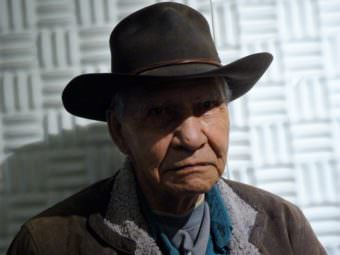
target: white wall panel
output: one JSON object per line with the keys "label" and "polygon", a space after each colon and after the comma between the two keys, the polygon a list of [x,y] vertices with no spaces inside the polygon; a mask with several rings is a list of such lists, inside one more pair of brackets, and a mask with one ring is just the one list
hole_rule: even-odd
{"label": "white wall panel", "polygon": [[[231,124],[230,147],[228,167],[230,178],[252,184],[275,193],[297,204],[304,212],[318,236],[331,255],[340,254],[340,133],[340,0],[213,0],[214,11],[212,16],[209,0],[184,0],[176,2],[186,3],[201,11],[214,29],[215,41],[224,64],[256,51],[270,51],[274,56],[274,61],[268,71],[253,90],[246,96],[232,103],[230,107]],[[108,40],[113,27],[119,20],[133,11],[152,3],[162,1],[146,0],[0,0],[0,254],[4,254],[9,243],[22,223],[33,215],[93,182],[110,175],[122,163],[122,157],[112,145],[105,125],[71,116],[63,109],[60,96],[64,87],[71,78],[80,73],[93,72],[106,72],[110,70],[110,60]]]}

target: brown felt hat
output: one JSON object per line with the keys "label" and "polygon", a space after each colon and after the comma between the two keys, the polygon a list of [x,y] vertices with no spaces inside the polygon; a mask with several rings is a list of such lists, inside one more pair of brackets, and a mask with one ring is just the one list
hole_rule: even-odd
{"label": "brown felt hat", "polygon": [[106,121],[106,111],[110,104],[112,97],[117,90],[135,86],[150,84],[161,86],[167,83],[179,80],[213,77],[223,77],[232,91],[232,101],[247,92],[257,81],[269,66],[272,60],[272,55],[268,53],[258,53],[247,56],[229,64],[222,65],[210,33],[209,26],[204,17],[197,11],[185,5],[172,2],[163,2],[146,7],[130,15],[121,21],[113,30],[110,38],[111,60],[111,73],[95,73],[79,75],[69,82],[63,92],[62,99],[66,110],[77,116],[102,121]]}

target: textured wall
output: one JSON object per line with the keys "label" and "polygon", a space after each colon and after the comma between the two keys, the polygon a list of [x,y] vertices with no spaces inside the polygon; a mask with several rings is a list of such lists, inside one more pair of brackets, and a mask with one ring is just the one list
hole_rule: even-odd
{"label": "textured wall", "polygon": [[[216,42],[223,63],[227,63],[247,54],[259,51],[270,51],[274,56],[274,62],[257,87],[246,96],[231,104],[231,121],[232,125],[229,161],[229,169],[231,178],[255,185],[281,195],[299,205],[310,220],[322,243],[327,247],[329,254],[340,254],[340,141],[340,0],[214,0],[214,22]],[[109,175],[121,163],[121,158],[110,142],[105,126],[71,116],[62,109],[60,95],[65,84],[76,74],[88,72],[105,72],[109,70],[109,56],[108,39],[113,25],[127,14],[155,1],[137,0],[0,0],[0,254],[4,254],[9,242],[20,226],[27,218],[92,182]],[[211,22],[209,0],[188,0],[179,2],[186,3],[201,10]]]}

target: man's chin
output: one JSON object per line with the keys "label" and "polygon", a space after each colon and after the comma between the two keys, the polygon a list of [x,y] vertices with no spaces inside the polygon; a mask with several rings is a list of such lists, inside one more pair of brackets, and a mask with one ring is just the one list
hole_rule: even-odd
{"label": "man's chin", "polygon": [[179,184],[176,184],[166,185],[166,189],[170,192],[175,195],[188,196],[193,195],[197,195],[202,194],[207,192],[213,187],[214,183],[203,183],[205,184],[197,183],[183,183]]}

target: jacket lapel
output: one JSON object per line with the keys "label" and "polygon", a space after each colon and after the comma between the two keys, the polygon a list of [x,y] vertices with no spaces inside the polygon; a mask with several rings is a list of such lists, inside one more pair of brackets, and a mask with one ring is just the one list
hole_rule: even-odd
{"label": "jacket lapel", "polygon": [[261,232],[261,226],[256,226],[257,219],[263,217],[262,213],[251,206],[238,196],[238,195],[227,183],[227,181],[221,179],[217,184],[219,189],[225,206],[228,212],[231,219],[233,229],[232,232],[232,237],[230,243],[230,254],[244,254],[259,255],[261,254],[256,246],[250,240],[253,230],[257,228],[259,236]]}
{"label": "jacket lapel", "polygon": [[126,238],[117,233],[112,231],[105,223],[105,221],[104,217],[100,214],[92,214],[89,218],[88,223],[89,225],[94,231],[103,241],[116,250],[121,251],[128,254],[133,254],[136,248],[136,243],[132,240],[128,238]]}
{"label": "jacket lapel", "polygon": [[104,215],[91,215],[89,222],[90,225],[99,236],[111,246],[126,253],[143,254],[162,254],[154,239],[148,234],[149,229],[145,219],[141,212],[137,196],[135,178],[131,168],[127,162],[124,168],[120,170],[116,176],[112,189],[111,196],[107,206],[107,209]]}

